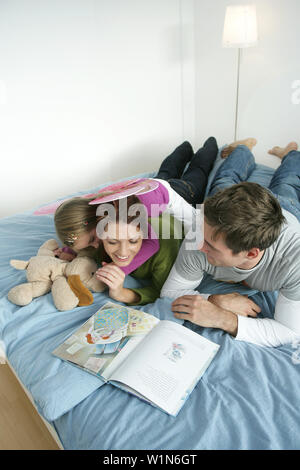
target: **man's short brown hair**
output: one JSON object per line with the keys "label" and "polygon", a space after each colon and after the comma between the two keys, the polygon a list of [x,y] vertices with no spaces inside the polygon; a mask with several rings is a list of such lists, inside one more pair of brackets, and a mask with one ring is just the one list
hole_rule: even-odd
{"label": "man's short brown hair", "polygon": [[235,254],[255,248],[264,250],[273,244],[279,236],[282,226],[285,221],[279,202],[271,192],[257,183],[247,182],[243,182],[220,191],[205,200],[204,205],[204,213],[206,221],[209,225],[215,228],[214,235],[215,239],[222,233],[225,237],[225,243],[232,251]]}

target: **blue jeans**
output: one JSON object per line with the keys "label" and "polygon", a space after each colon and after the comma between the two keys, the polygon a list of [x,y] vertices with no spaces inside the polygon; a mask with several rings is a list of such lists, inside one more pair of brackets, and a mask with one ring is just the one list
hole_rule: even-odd
{"label": "blue jeans", "polygon": [[[268,188],[278,200],[282,207],[297,217],[300,222],[300,152],[292,150],[282,160],[280,165],[275,171]],[[211,185],[208,197],[220,190],[247,180],[255,168],[255,161],[252,153],[246,146],[240,145],[225,159],[223,164],[219,168]]]}

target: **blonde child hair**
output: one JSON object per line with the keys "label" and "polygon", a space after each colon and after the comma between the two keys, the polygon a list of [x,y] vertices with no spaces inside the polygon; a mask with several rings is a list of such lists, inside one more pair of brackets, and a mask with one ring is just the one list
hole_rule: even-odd
{"label": "blonde child hair", "polygon": [[96,214],[97,206],[88,204],[95,198],[75,197],[62,203],[57,209],[55,213],[54,220],[57,234],[62,243],[68,246],[72,246],[79,236],[95,228],[98,221]]}
{"label": "blonde child hair", "polygon": [[[94,229],[103,216],[97,216],[96,213],[98,205],[91,205],[88,203],[94,199],[94,197],[89,198],[75,197],[66,201],[58,207],[55,213],[54,220],[57,234],[63,244],[72,247],[79,236]],[[118,221],[122,220],[122,216],[119,209],[119,199],[105,204],[113,206]],[[139,200],[134,194],[126,198],[127,208],[128,208],[136,204],[141,204]],[[126,210],[125,218],[127,223],[132,222],[138,215],[130,216]]]}

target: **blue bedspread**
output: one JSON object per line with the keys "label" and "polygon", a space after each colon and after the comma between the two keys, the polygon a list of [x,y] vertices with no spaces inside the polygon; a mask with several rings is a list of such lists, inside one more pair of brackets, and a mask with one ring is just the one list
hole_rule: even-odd
{"label": "blue bedspread", "polygon": [[[173,418],[136,398],[110,385],[103,385],[101,380],[66,363],[51,355],[51,351],[93,314],[95,310],[108,300],[107,294],[94,294],[94,305],[59,313],[55,308],[50,294],[36,299],[28,306],[20,308],[9,302],[6,297],[8,291],[12,286],[25,281],[25,274],[10,267],[9,262],[10,258],[27,259],[34,255],[41,244],[47,239],[55,237],[52,216],[34,216],[32,211],[0,220],[0,338],[5,344],[8,358],[18,376],[31,393],[39,412],[54,425],[66,449],[298,449],[300,445],[300,419],[299,402],[300,374],[299,345],[288,345],[277,348],[265,348],[237,341],[223,331],[199,327],[186,322],[186,326],[221,345],[216,357],[200,381],[177,417]],[[262,315],[271,317],[277,293],[258,293],[245,287],[215,282],[207,276],[202,282],[201,290],[211,292],[238,291],[249,295],[262,307]],[[173,319],[169,299],[159,299],[154,303],[146,306],[142,309],[162,319]],[[267,185],[274,170],[259,165],[250,179]],[[128,278],[128,286],[137,281]]]}

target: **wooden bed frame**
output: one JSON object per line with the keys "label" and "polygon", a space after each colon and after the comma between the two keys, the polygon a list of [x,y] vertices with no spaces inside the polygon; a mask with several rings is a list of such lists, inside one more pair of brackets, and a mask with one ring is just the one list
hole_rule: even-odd
{"label": "wooden bed frame", "polygon": [[57,444],[60,450],[64,450],[64,448],[54,427],[46,420],[41,415],[38,411],[36,407],[33,399],[30,393],[21,381],[17,375],[14,369],[7,358],[4,350],[5,348],[3,342],[0,341],[0,366],[6,363],[16,378],[18,382],[27,396],[37,412],[42,421],[46,427]]}

